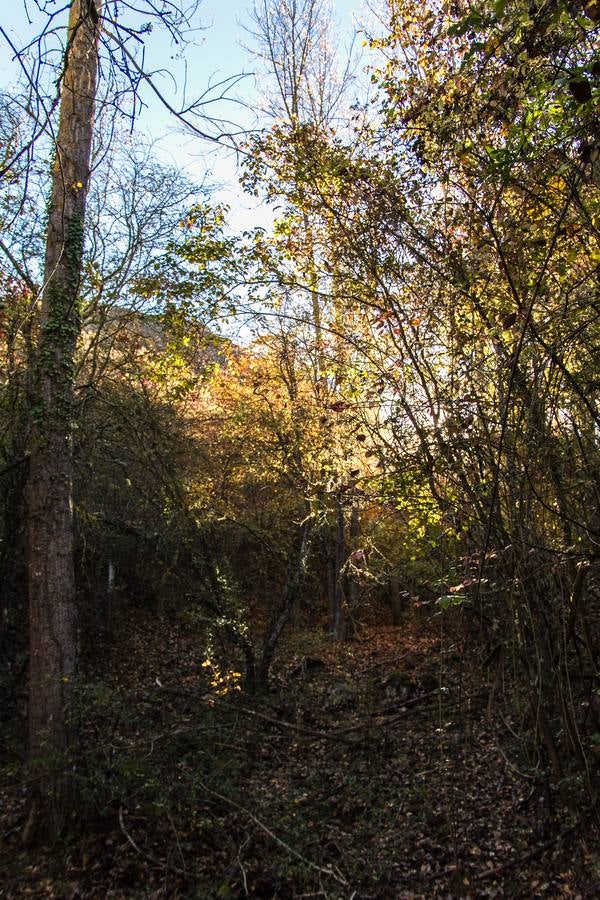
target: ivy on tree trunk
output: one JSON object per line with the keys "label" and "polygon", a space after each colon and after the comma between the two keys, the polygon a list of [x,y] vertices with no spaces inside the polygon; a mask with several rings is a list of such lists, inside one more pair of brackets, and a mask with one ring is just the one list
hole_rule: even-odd
{"label": "ivy on tree trunk", "polygon": [[30,651],[29,674],[29,751],[30,769],[29,814],[24,836],[26,842],[43,835],[55,836],[66,826],[73,808],[74,794],[72,748],[74,739],[71,706],[76,659],[76,622],[73,548],[72,455],[74,358],[80,328],[79,289],[83,257],[85,209],[89,180],[97,79],[100,0],[71,0],[68,41],[64,59],[59,123],[48,216],[39,342],[37,350],[28,503]]}

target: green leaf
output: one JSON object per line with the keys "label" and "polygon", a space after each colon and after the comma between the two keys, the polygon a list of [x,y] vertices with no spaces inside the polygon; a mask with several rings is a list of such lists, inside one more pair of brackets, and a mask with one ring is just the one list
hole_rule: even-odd
{"label": "green leaf", "polygon": [[442,596],[436,601],[436,605],[443,611],[465,605],[470,603],[469,599],[464,594],[447,594]]}

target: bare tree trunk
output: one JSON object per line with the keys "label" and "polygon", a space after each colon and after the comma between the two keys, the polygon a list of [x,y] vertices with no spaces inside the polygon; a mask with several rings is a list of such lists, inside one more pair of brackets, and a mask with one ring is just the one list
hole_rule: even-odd
{"label": "bare tree trunk", "polygon": [[278,642],[290,618],[304,586],[312,539],[312,519],[308,516],[304,523],[297,561],[290,573],[277,610],[275,610],[268,627],[263,646],[257,675],[256,686],[262,690],[266,690],[268,685],[270,669]]}
{"label": "bare tree trunk", "polygon": [[345,511],[339,493],[335,499],[336,523],[335,527],[334,562],[334,570],[333,593],[330,597],[330,618],[329,635],[334,640],[343,640],[345,627],[344,606],[345,599],[343,569],[346,559]]}
{"label": "bare tree trunk", "polygon": [[[344,638],[348,639],[354,636],[356,629],[356,619],[359,603],[359,581],[358,570],[361,566],[361,562],[357,555],[360,536],[360,510],[355,496],[353,496],[350,514],[349,531],[349,543],[346,579],[347,609],[345,633]],[[348,561],[352,564],[348,566]]]}
{"label": "bare tree trunk", "polygon": [[40,334],[36,363],[36,384],[28,496],[30,655],[29,672],[29,749],[31,788],[24,840],[28,842],[38,836],[55,836],[65,827],[73,807],[73,775],[70,754],[73,738],[71,704],[76,655],[75,590],[73,554],[72,485],[72,438],[74,355],[80,328],[78,297],[83,255],[85,206],[88,187],[98,63],[98,26],[101,0],[72,0],[61,96],[60,116],[47,231]]}

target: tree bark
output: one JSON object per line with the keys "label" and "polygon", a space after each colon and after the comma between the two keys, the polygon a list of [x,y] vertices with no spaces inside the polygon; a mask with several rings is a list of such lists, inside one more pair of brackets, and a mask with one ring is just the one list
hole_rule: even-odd
{"label": "tree bark", "polygon": [[340,494],[338,493],[335,499],[335,526],[333,556],[333,592],[330,598],[330,612],[329,635],[334,640],[343,640],[345,627],[344,605],[345,599],[343,568],[346,561],[346,541],[345,518],[344,510]]}
{"label": "tree bark", "polygon": [[311,546],[313,522],[308,516],[304,523],[297,561],[290,573],[279,603],[278,609],[274,611],[264,640],[261,657],[256,680],[256,687],[261,690],[268,690],[270,669],[278,642],[284,629],[289,621],[304,585]]}
{"label": "tree bark", "polygon": [[79,293],[84,241],[84,219],[89,179],[98,66],[98,43],[101,0],[72,0],[64,61],[59,124],[48,219],[39,343],[37,350],[28,501],[30,662],[29,667],[29,750],[30,772],[29,815],[23,839],[29,843],[35,838],[56,836],[64,829],[74,808],[72,747],[74,737],[71,705],[76,658],[76,621],[73,546],[72,459],[74,356],[80,328]]}
{"label": "tree bark", "polygon": [[345,619],[345,639],[348,640],[354,636],[356,628],[356,618],[359,602],[359,586],[358,569],[360,565],[356,555],[360,538],[360,512],[356,497],[353,495],[349,525],[349,546],[347,550],[347,556],[346,565],[351,562],[346,571],[346,587],[347,607]]}

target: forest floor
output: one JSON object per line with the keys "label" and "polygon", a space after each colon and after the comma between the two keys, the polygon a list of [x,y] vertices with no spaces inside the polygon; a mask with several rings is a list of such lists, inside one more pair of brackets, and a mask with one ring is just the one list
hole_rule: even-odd
{"label": "forest floor", "polygon": [[50,849],[25,852],[19,844],[25,799],[18,764],[0,767],[0,897],[74,898],[343,898],[347,900],[447,897],[600,897],[600,847],[577,803],[556,805],[524,754],[510,719],[488,714],[489,685],[467,671],[457,647],[430,624],[365,629],[354,641],[333,645],[320,631],[292,630],[279,655],[270,695],[256,699],[234,690],[238,677],[222,663],[208,666],[190,624],[138,619],[116,633],[80,689],[82,795],[79,831]]}

